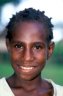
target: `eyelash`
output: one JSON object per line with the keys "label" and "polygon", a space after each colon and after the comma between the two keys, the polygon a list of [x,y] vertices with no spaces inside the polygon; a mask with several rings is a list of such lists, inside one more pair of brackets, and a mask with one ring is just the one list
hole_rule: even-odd
{"label": "eyelash", "polygon": [[[32,50],[37,50],[38,51],[43,49],[43,46],[39,44],[35,44],[32,46]],[[20,50],[24,50],[25,47],[21,44],[15,44],[14,47],[15,49]]]}
{"label": "eyelash", "polygon": [[35,45],[34,48],[35,49],[39,50],[43,48],[43,46],[39,45]]}
{"label": "eyelash", "polygon": [[18,49],[23,49],[23,45],[21,44],[17,44],[13,46]]}

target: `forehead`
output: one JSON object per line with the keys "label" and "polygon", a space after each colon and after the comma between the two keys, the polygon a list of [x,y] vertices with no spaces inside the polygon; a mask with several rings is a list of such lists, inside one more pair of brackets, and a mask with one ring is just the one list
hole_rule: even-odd
{"label": "forehead", "polygon": [[24,22],[17,24],[17,25],[14,30],[13,35],[13,39],[24,41],[26,41],[27,39],[28,43],[31,39],[32,41],[35,40],[40,40],[38,41],[43,40],[45,41],[46,39],[46,35],[47,37],[46,33],[47,33],[45,28],[42,24],[35,22]]}

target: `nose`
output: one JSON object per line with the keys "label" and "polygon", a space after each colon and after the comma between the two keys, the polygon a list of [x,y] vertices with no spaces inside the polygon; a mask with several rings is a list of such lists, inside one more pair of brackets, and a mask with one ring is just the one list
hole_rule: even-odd
{"label": "nose", "polygon": [[26,49],[25,53],[24,54],[24,60],[27,61],[32,61],[33,59],[33,55],[30,49]]}

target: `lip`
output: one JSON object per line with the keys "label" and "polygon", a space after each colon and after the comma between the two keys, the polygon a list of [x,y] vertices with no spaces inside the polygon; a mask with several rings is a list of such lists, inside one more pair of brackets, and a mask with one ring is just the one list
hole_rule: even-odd
{"label": "lip", "polygon": [[20,63],[16,62],[17,64],[16,63],[17,67],[17,70],[20,72],[28,73],[26,72],[31,73],[33,73],[33,71],[37,70],[38,66],[38,63],[34,62],[26,62],[22,63],[24,62],[18,62]]}
{"label": "lip", "polygon": [[27,67],[21,66],[19,67],[25,70],[30,70],[34,67]]}
{"label": "lip", "polygon": [[38,65],[38,63],[17,63],[18,66],[29,67],[37,67]]}
{"label": "lip", "polygon": [[34,67],[26,66],[27,67],[23,66],[18,66],[19,71],[23,72],[27,72],[25,73],[30,72],[34,69]]}

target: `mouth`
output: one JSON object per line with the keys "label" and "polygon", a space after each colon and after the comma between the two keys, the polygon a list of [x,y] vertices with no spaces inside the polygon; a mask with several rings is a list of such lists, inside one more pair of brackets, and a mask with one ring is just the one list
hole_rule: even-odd
{"label": "mouth", "polygon": [[30,70],[34,68],[32,67],[27,67],[21,66],[19,67],[25,70]]}
{"label": "mouth", "polygon": [[18,66],[19,69],[24,72],[31,72],[34,68],[35,67],[31,67],[25,66],[27,67],[23,66]]}

